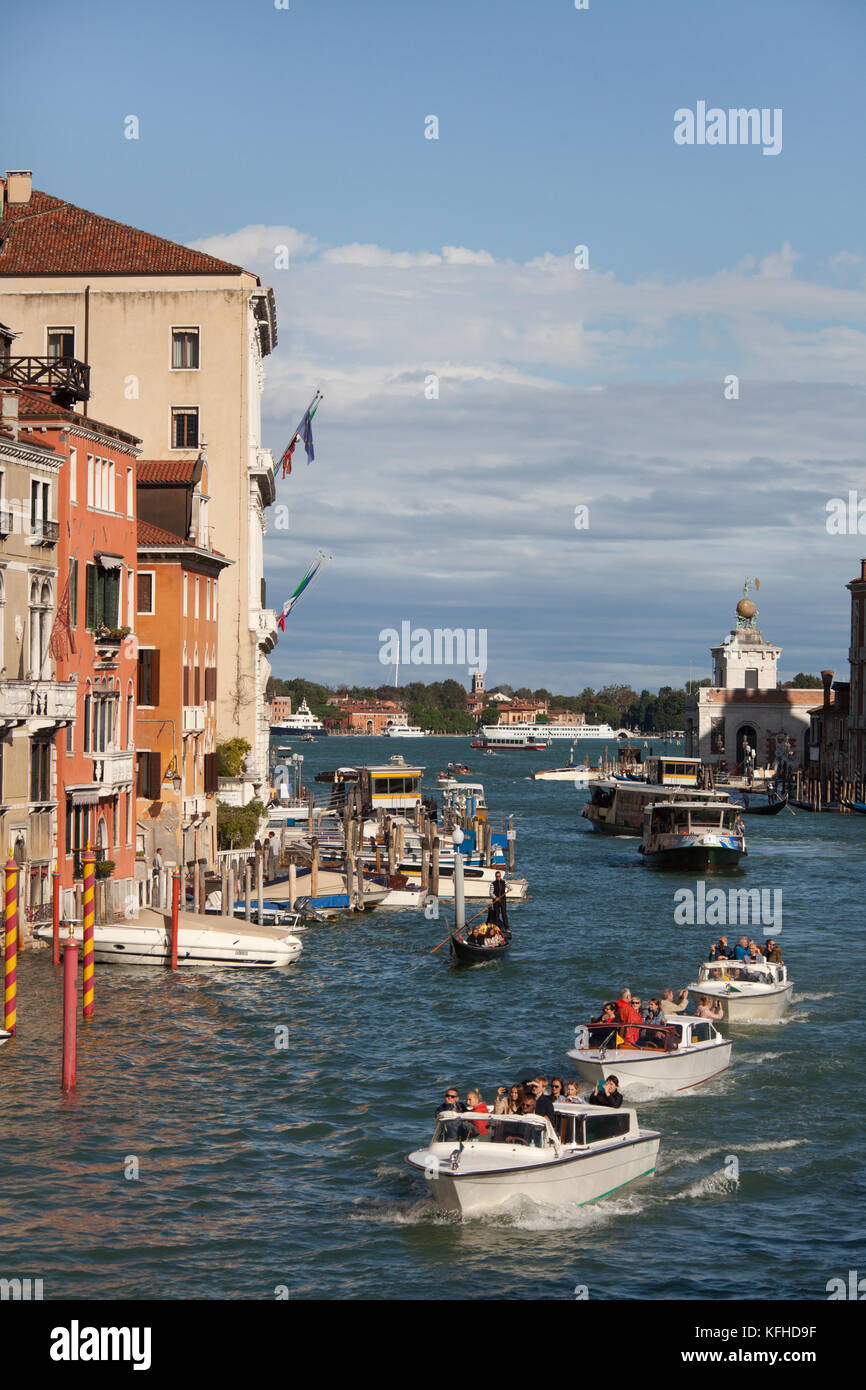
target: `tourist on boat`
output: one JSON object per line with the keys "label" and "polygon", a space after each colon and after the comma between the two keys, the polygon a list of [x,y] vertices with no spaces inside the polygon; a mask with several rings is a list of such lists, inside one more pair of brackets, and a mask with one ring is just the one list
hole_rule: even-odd
{"label": "tourist on boat", "polygon": [[736,954],[735,949],[728,944],[728,937],[721,934],[717,942],[710,947],[709,960],[726,959],[734,959]]}
{"label": "tourist on boat", "polygon": [[[449,1087],[446,1091],[443,1103],[437,1111],[437,1115],[442,1111],[450,1111],[465,1112],[467,1107],[459,1098],[459,1092],[453,1087]],[[443,1140],[448,1141],[465,1139],[467,1132],[467,1127],[463,1122],[456,1120],[450,1120],[443,1123]]]}
{"label": "tourist on boat", "polygon": [[497,1115],[509,1113],[509,1109],[508,1088],[504,1086],[498,1086],[492,1112]]}
{"label": "tourist on boat", "polygon": [[600,1015],[596,1018],[591,1019],[591,1023],[604,1023],[616,1021],[617,1016],[616,1011],[616,1004],[609,1002],[604,1004]]}
{"label": "tourist on boat", "polygon": [[489,920],[500,927],[504,933],[510,931],[507,912],[507,885],[500,871],[496,871],[494,880],[490,888],[491,910]]}
{"label": "tourist on boat", "polygon": [[765,958],[763,952],[754,939],[749,939],[749,950],[748,961],[754,963],[763,962]]}
{"label": "tourist on boat", "polygon": [[551,1079],[550,1087],[551,1099],[554,1103],[559,1100],[563,1100],[564,1085],[563,1078],[555,1077]]}
{"label": "tourist on boat", "polygon": [[657,997],[652,997],[649,1001],[648,1008],[644,1011],[643,1018],[644,1022],[648,1024],[659,1025],[664,1025],[665,1021],[665,1015],[661,1004],[661,1000]]}
{"label": "tourist on boat", "polygon": [[547,1078],[540,1076],[526,1086],[526,1095],[534,1097],[535,1112],[546,1117],[555,1128],[556,1124],[556,1116],[551,1098],[546,1094]]}
{"label": "tourist on boat", "polygon": [[764,952],[766,960],[771,963],[778,964],[783,963],[780,947],[776,943],[774,938],[770,938],[765,942]]}
{"label": "tourist on boat", "polygon": [[612,1075],[605,1080],[598,1082],[596,1090],[590,1094],[588,1103],[613,1108],[619,1108],[622,1104],[623,1098],[618,1088],[618,1078]]}
{"label": "tourist on boat", "polygon": [[[527,1124],[504,1127],[508,1132],[503,1136],[507,1141],[522,1143],[541,1147],[543,1130],[539,1126]],[[538,1113],[536,1098],[528,1092],[524,1096],[521,1106],[521,1113],[525,1115]]]}
{"label": "tourist on boat", "polygon": [[[630,988],[624,987],[616,1004],[616,1014],[621,1023],[634,1023],[639,1024],[643,1021],[640,1014],[633,1005]],[[624,1044],[631,1047],[636,1045],[638,1034],[637,1029],[627,1027],[624,1031]]]}
{"label": "tourist on boat", "polygon": [[[482,1095],[478,1087],[472,1087],[467,1091],[466,1102],[466,1110],[471,1113],[478,1112],[483,1113],[486,1117],[488,1113],[487,1105],[483,1101]],[[487,1136],[489,1132],[488,1124],[484,1121],[472,1121],[478,1136]]]}
{"label": "tourist on boat", "polygon": [[566,1093],[564,1098],[568,1103],[575,1104],[587,1104],[584,1099],[579,1093],[577,1080],[569,1080],[566,1086]]}
{"label": "tourist on boat", "polygon": [[510,1087],[508,1098],[508,1114],[519,1114],[522,1110],[522,1104],[524,1096],[523,1087],[517,1084],[515,1084]]}
{"label": "tourist on boat", "polygon": [[749,944],[748,937],[743,934],[736,945],[735,956],[736,960],[741,961],[745,960],[748,956],[749,952]]}
{"label": "tourist on boat", "polygon": [[670,1014],[677,1014],[683,1012],[686,1006],[688,999],[688,992],[684,988],[675,999],[673,992],[670,988],[666,988],[662,991],[661,1002],[663,1011],[666,1017]]}
{"label": "tourist on boat", "polygon": [[714,1020],[721,1019],[724,1014],[724,1008],[720,999],[712,1001],[709,996],[704,994],[700,996],[698,1005],[695,1012],[697,1017]]}

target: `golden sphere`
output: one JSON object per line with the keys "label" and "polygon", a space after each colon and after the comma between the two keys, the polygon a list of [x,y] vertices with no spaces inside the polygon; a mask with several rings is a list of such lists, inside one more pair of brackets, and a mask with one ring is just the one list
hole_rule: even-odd
{"label": "golden sphere", "polygon": [[757,610],[754,602],[747,598],[743,598],[736,604],[736,611],[739,616],[745,619],[750,619],[755,616]]}

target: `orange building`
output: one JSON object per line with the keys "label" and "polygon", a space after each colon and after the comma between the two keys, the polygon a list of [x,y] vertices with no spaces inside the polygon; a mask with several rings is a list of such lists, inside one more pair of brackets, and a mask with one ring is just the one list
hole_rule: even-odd
{"label": "orange building", "polygon": [[216,863],[217,754],[216,749],[217,650],[220,575],[231,562],[212,548],[207,520],[207,464],[203,455],[192,461],[141,461],[138,470],[138,567],[136,627],[138,642],[137,704],[137,798],[138,842],[149,863],[160,848],[166,864]]}
{"label": "orange building", "polygon": [[404,709],[393,701],[372,699],[365,701],[340,700],[338,705],[339,715],[327,721],[327,727],[334,730],[355,733],[380,735],[388,724],[407,717]]}

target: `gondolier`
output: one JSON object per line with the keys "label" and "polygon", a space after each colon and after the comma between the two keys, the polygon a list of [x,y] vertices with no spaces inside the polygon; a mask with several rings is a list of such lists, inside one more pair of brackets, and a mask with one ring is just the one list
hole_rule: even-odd
{"label": "gondolier", "polygon": [[495,876],[490,888],[490,896],[491,902],[488,914],[488,922],[499,925],[504,933],[510,932],[510,928],[507,913],[507,885],[500,871],[496,871]]}

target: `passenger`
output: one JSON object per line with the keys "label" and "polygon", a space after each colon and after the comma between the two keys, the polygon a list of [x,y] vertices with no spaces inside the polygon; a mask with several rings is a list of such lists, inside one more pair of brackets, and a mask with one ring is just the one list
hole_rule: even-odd
{"label": "passenger", "polygon": [[520,1114],[522,1111],[522,1104],[524,1097],[523,1087],[516,1084],[511,1086],[508,1098],[508,1108],[507,1113],[512,1114]]}
{"label": "passenger", "polygon": [[765,957],[767,961],[775,964],[779,964],[783,963],[780,947],[776,943],[774,938],[769,938],[766,942],[764,950]]}
{"label": "passenger", "polygon": [[[460,1140],[464,1139],[468,1131],[468,1127],[462,1122],[456,1119],[443,1122],[443,1140],[447,1141]],[[441,1111],[455,1111],[461,1113],[465,1112],[467,1107],[459,1098],[459,1094],[454,1087],[449,1087],[446,1091],[443,1103],[437,1112],[437,1116]]]}
{"label": "passenger", "polygon": [[500,946],[505,944],[505,939],[499,927],[495,923],[486,929],[486,933],[485,946],[492,947]]}
{"label": "passenger", "polygon": [[504,1086],[498,1086],[492,1112],[496,1115],[508,1114],[508,1088]]}
{"label": "passenger", "polygon": [[[635,1023],[640,1024],[642,1020],[640,1013],[633,1007],[630,989],[626,987],[622,990],[616,1005],[616,1010],[619,1021],[623,1023]],[[638,1031],[634,1028],[627,1028],[623,1030],[624,1043],[628,1047],[633,1047],[637,1045]]]}
{"label": "passenger", "polygon": [[[529,1145],[541,1146],[542,1140],[542,1132],[541,1127],[532,1124],[508,1125],[508,1138],[513,1142]],[[527,1115],[536,1113],[536,1099],[531,1093],[527,1092],[522,1100],[521,1113]]]}
{"label": "passenger", "polygon": [[527,1094],[534,1095],[535,1103],[535,1113],[546,1117],[554,1128],[556,1128],[556,1117],[552,1101],[546,1093],[547,1077],[537,1076],[534,1082],[529,1083],[534,1090],[527,1088]]}
{"label": "passenger", "polygon": [[736,948],[735,955],[736,960],[741,961],[747,959],[749,948],[748,938],[744,935],[739,940]]}
{"label": "passenger", "polygon": [[648,1006],[643,1015],[644,1022],[657,1025],[663,1025],[665,1021],[665,1016],[662,1007],[661,1000],[655,996],[650,998]]}
{"label": "passenger", "polygon": [[699,997],[699,1002],[696,1012],[696,1017],[714,1020],[721,1019],[724,1015],[724,1009],[720,999],[712,1000],[709,995],[704,994]]}
{"label": "passenger", "polygon": [[565,1099],[568,1103],[575,1104],[586,1104],[585,1100],[579,1095],[578,1082],[575,1080],[569,1080],[566,1085],[566,1092]]}
{"label": "passenger", "polygon": [[733,959],[735,956],[735,948],[729,946],[727,936],[721,934],[718,941],[710,947],[709,960],[728,959]]}
{"label": "passenger", "polygon": [[622,1104],[623,1098],[618,1088],[618,1078],[612,1074],[606,1080],[598,1082],[596,1090],[589,1097],[589,1103],[612,1108],[619,1108]]}
{"label": "passenger", "polygon": [[553,1077],[550,1084],[551,1099],[554,1104],[559,1101],[564,1099],[564,1082],[562,1078],[558,1077]]}
{"label": "passenger", "polygon": [[[483,1101],[482,1094],[477,1087],[473,1087],[468,1090],[466,1098],[466,1110],[471,1113],[480,1112],[486,1117],[488,1113],[487,1105]],[[487,1136],[489,1132],[488,1124],[483,1121],[472,1121],[473,1126],[478,1136]]]}
{"label": "passenger", "polygon": [[683,1013],[688,1003],[688,994],[686,989],[681,990],[675,1000],[672,990],[669,988],[665,988],[662,993],[661,1002],[662,1010],[665,1016]]}
{"label": "passenger", "polygon": [[617,1017],[615,1004],[611,1003],[605,1003],[600,1014],[597,1018],[591,1020],[592,1023],[600,1023],[615,1022]]}

